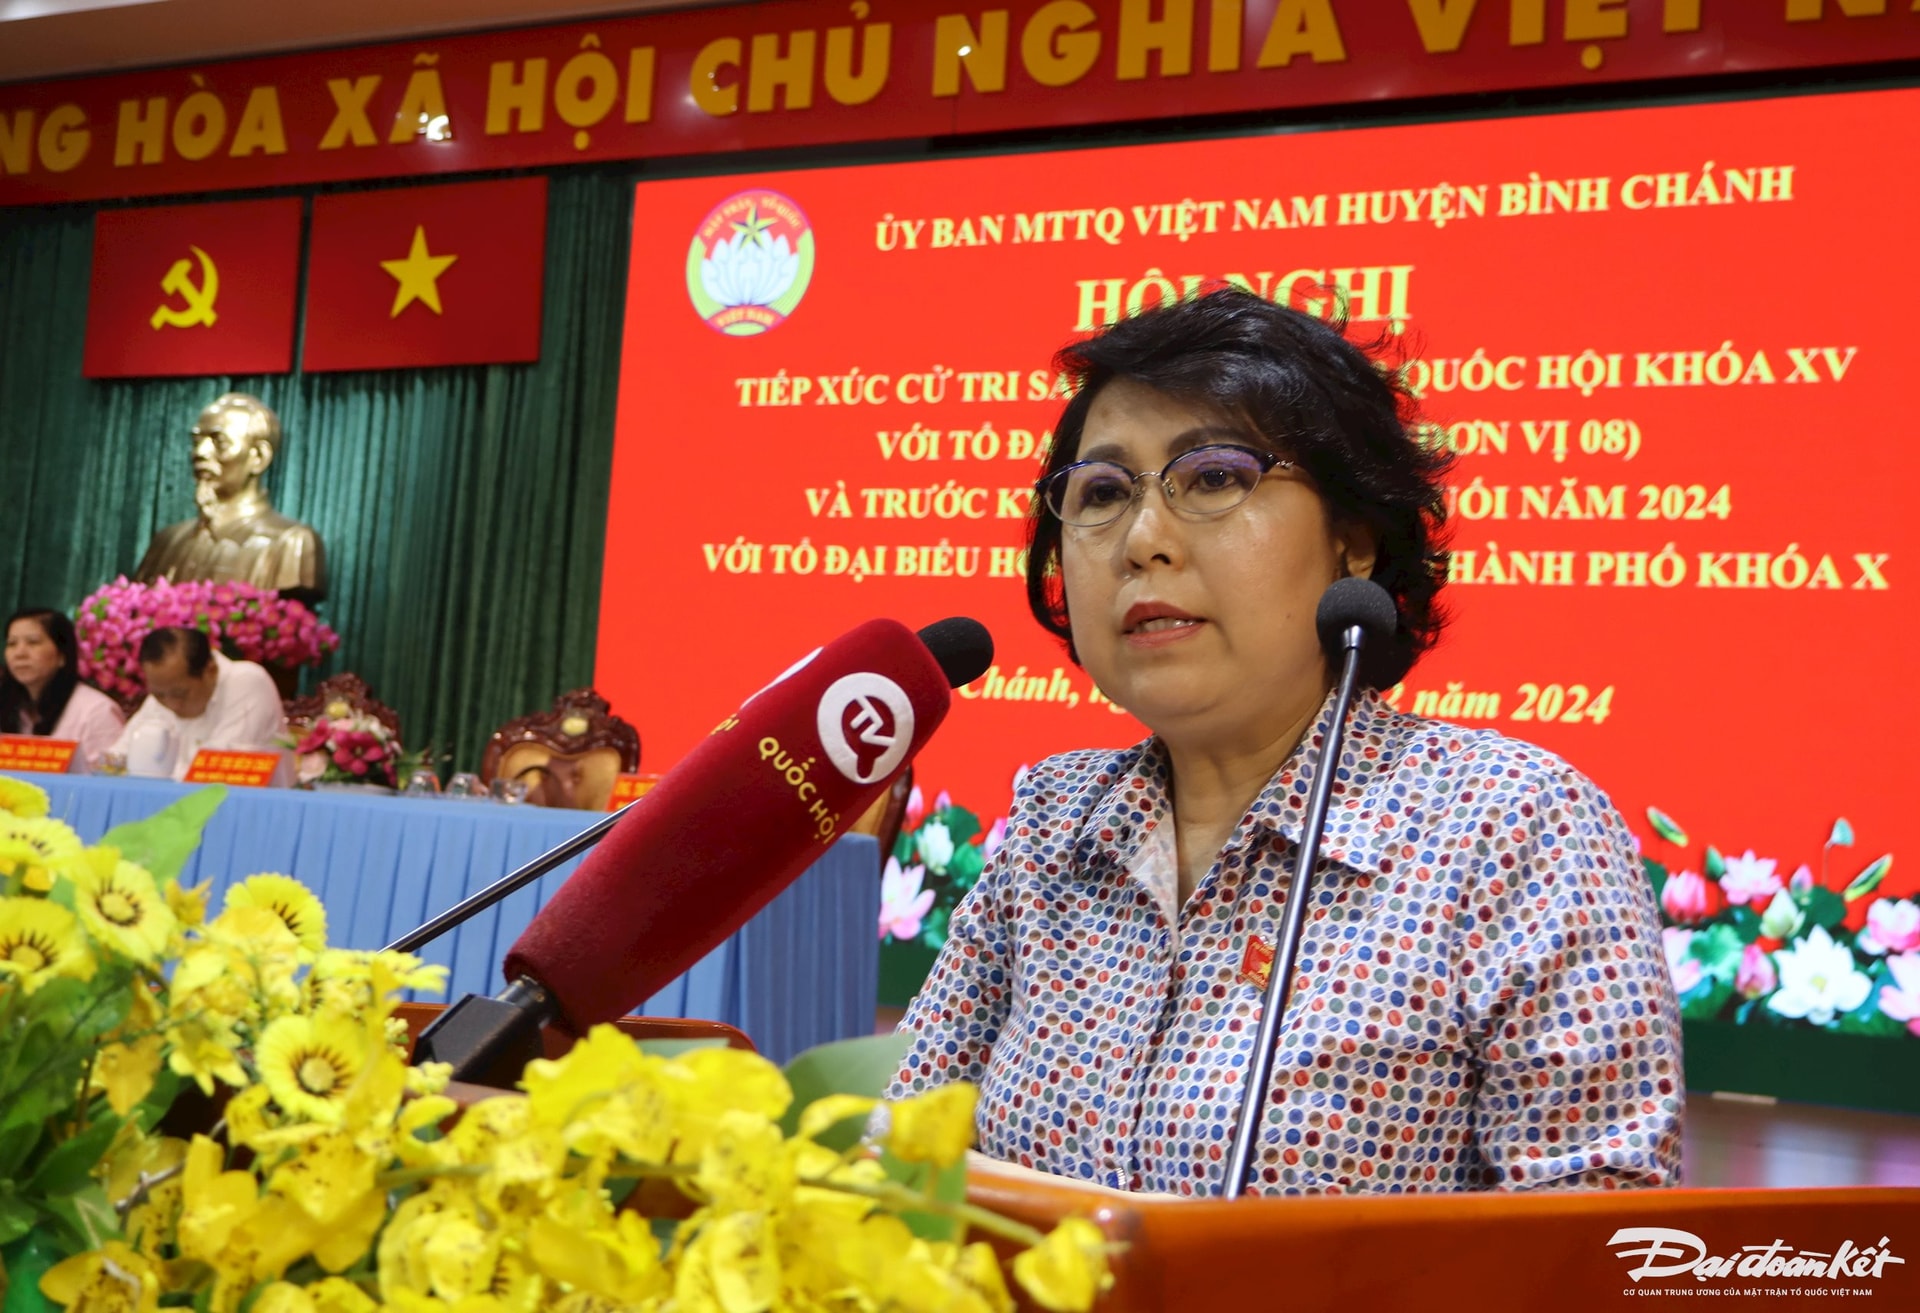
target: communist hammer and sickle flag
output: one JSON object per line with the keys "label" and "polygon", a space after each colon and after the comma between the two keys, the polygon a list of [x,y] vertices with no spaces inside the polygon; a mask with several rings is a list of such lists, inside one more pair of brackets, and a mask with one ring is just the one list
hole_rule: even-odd
{"label": "communist hammer and sickle flag", "polygon": [[164,302],[155,308],[150,318],[150,324],[156,331],[166,327],[213,326],[218,317],[214,307],[219,292],[219,273],[214,261],[200,246],[190,245],[189,250],[199,263],[201,278],[197,284],[192,278],[192,262],[185,258],[176,259],[160,282],[161,289],[170,296],[178,295],[186,302],[185,309],[176,309]]}
{"label": "communist hammer and sickle flag", "polygon": [[94,216],[93,260],[88,292],[83,372],[87,378],[176,377],[285,372],[291,368],[305,203],[301,196],[266,199],[104,209]]}

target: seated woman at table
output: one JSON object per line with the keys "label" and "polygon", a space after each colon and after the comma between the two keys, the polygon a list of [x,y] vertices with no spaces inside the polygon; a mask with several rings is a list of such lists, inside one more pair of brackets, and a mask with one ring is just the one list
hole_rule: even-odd
{"label": "seated woman at table", "polygon": [[63,613],[47,608],[30,607],[15,612],[8,620],[5,633],[5,670],[0,675],[0,733],[33,735],[77,742],[76,767],[92,770],[120,733],[126,719],[114,700],[79,678],[79,654],[74,625]]}
{"label": "seated woman at table", "polygon": [[1679,1019],[1650,888],[1621,817],[1599,789],[1552,753],[1504,737],[1400,713],[1383,697],[1440,634],[1444,455],[1419,440],[1411,397],[1336,328],[1248,293],[1224,289],[1140,314],[1062,352],[1059,363],[1081,386],[1060,417],[1028,531],[1030,609],[1104,692],[1154,732],[1130,749],[1068,752],[1034,766],[1018,784],[1003,844],[953,918],[945,947],[902,1025],[913,1037],[890,1094],[897,1098],[961,1079],[979,1084],[978,1141],[986,1156],[1115,1188],[1210,1196],[1221,1191],[1272,954],[1302,833],[1313,751],[1328,729],[1334,672],[1315,630],[1321,592],[1343,576],[1370,576],[1395,599],[1401,631],[1369,661],[1339,764],[1292,996],[1268,1088],[1249,1190],[1276,1193],[1657,1185],[1676,1181],[1683,1099]]}

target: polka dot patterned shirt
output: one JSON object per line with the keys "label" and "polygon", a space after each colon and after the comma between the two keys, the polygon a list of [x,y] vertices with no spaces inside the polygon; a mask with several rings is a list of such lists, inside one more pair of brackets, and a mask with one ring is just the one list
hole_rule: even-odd
{"label": "polka dot patterned shirt", "polygon": [[[1368,693],[1357,699],[1334,788],[1296,980],[1269,1089],[1251,1190],[1266,1193],[1671,1185],[1677,1180],[1683,1095],[1678,1007],[1666,969],[1652,893],[1620,816],[1597,787],[1549,752],[1493,734],[1403,715]],[[914,1037],[891,1092],[896,1098],[962,1079],[980,1085],[979,1145],[990,1156],[1116,1188],[1209,1196],[1220,1191],[1263,997],[1251,937],[1270,947],[1282,916],[1328,703],[1315,730],[1268,784],[1183,907],[1176,906],[1167,759],[1157,739],[1123,750],[1081,751],[1048,758],[1020,781],[1003,845],[953,918],[947,944],[902,1025]]]}

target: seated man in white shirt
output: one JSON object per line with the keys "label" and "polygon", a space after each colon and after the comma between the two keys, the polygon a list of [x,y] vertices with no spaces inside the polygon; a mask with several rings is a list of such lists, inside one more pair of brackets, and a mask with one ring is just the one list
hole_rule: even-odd
{"label": "seated man in white shirt", "polygon": [[285,733],[283,706],[273,679],[263,667],[250,662],[232,660],[213,650],[204,631],[186,628],[159,628],[144,636],[137,654],[149,695],[130,720],[111,751],[124,755],[129,773],[182,778],[200,748],[235,751],[277,751],[283,748],[276,740]]}

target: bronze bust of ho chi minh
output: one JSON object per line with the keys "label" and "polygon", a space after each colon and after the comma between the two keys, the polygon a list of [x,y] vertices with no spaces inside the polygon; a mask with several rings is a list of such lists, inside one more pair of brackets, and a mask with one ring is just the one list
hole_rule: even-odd
{"label": "bronze bust of ho chi minh", "polygon": [[148,584],[162,578],[175,582],[206,580],[245,582],[312,604],[324,599],[327,581],[322,541],[310,526],[276,512],[259,480],[276,455],[281,434],[278,418],[262,401],[242,393],[225,393],[202,411],[193,430],[193,468],[198,516],[158,530],[136,572],[135,579]]}

